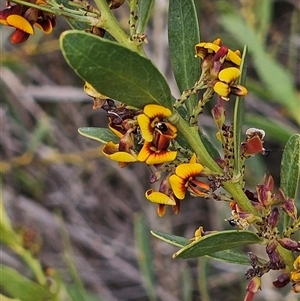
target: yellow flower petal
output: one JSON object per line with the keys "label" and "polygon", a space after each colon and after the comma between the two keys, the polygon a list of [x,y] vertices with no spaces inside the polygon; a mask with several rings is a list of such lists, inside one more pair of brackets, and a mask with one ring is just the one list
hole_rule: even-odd
{"label": "yellow flower petal", "polygon": [[151,119],[155,119],[153,118],[158,117],[159,119],[163,119],[163,118],[171,116],[172,112],[169,109],[159,105],[153,104],[149,104],[144,107],[144,113]]}
{"label": "yellow flower petal", "polygon": [[219,79],[224,82],[230,84],[230,83],[234,83],[236,80],[240,75],[240,70],[234,67],[231,67],[221,70],[218,76]]}
{"label": "yellow flower petal", "polygon": [[6,22],[11,26],[21,30],[29,34],[34,34],[34,30],[31,24],[23,17],[19,15],[10,15],[6,18]]}
{"label": "yellow flower petal", "polygon": [[153,140],[153,136],[154,128],[151,127],[151,121],[149,117],[144,114],[140,114],[139,116],[138,114],[137,120],[140,127],[141,132],[142,136],[143,137],[145,141],[150,142]]}
{"label": "yellow flower petal", "polygon": [[171,175],[169,179],[170,183],[171,186],[174,193],[177,198],[181,200],[184,199],[187,188],[186,185],[187,181],[183,179],[178,176],[173,174],[174,175]]}
{"label": "yellow flower petal", "polygon": [[166,162],[169,162],[174,161],[177,155],[177,151],[172,151],[162,150],[160,151],[151,153],[145,162],[149,165],[158,164],[162,164]]}
{"label": "yellow flower petal", "polygon": [[127,163],[132,162],[136,162],[137,160],[138,159],[134,156],[126,152],[117,152],[113,154],[108,156],[111,160],[119,162],[125,162]]}
{"label": "yellow flower petal", "polygon": [[104,155],[114,161],[121,162],[133,162],[137,161],[137,157],[129,153],[121,151],[119,151],[119,145],[114,143],[110,141],[103,147],[102,152]]}
{"label": "yellow flower petal", "polygon": [[233,52],[233,51],[229,49],[226,58],[228,60],[235,64],[235,65],[240,66],[241,62],[241,58],[238,54],[238,53],[240,54],[239,50],[238,52]]}
{"label": "yellow flower petal", "polygon": [[150,189],[146,191],[145,195],[148,200],[154,203],[168,205],[176,205],[176,204],[175,200],[171,198],[167,195],[163,193],[156,191],[152,190],[154,189]]}
{"label": "yellow flower petal", "polygon": [[298,255],[298,256],[295,260],[293,264],[293,265],[296,270],[300,270],[300,255]]}
{"label": "yellow flower petal", "polygon": [[229,100],[230,88],[228,84],[218,81],[217,81],[214,86],[213,88],[215,92],[219,95],[225,100]]}
{"label": "yellow flower petal", "polygon": [[152,143],[150,142],[144,142],[144,144],[138,155],[138,161],[143,162],[145,162],[148,157],[150,156],[151,152],[152,152],[150,148],[152,145]]}
{"label": "yellow flower petal", "polygon": [[191,177],[195,177],[199,175],[204,168],[201,164],[197,163],[185,163],[177,166],[175,171],[176,175],[183,179],[187,180]]}
{"label": "yellow flower petal", "polygon": [[197,157],[195,153],[194,153],[191,158],[189,163],[197,163]]}

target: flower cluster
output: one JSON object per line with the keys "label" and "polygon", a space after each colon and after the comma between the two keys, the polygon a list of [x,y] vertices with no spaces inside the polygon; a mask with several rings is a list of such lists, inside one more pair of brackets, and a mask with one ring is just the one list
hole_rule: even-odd
{"label": "flower cluster", "polygon": [[132,162],[144,162],[151,167],[153,172],[150,181],[152,183],[158,181],[163,173],[167,174],[165,178],[161,180],[159,190],[150,189],[146,191],[145,195],[148,200],[154,203],[158,204],[158,215],[163,216],[166,210],[167,205],[172,206],[174,213],[178,213],[180,209],[180,200],[184,199],[187,192],[194,196],[207,197],[210,187],[207,183],[200,181],[198,178],[206,168],[198,162],[195,155],[191,155],[188,163],[181,153],[179,153],[175,146],[175,139],[177,136],[177,128],[167,120],[172,114],[171,110],[160,105],[154,104],[147,105],[141,110],[130,108],[124,105],[116,106],[112,100],[108,99],[102,107],[106,112],[109,120],[108,127],[119,139],[118,143],[111,141],[107,142],[102,151],[105,156],[113,160],[118,162],[120,167],[124,167]]}
{"label": "flower cluster", "polygon": [[[51,33],[56,24],[56,17],[54,14],[45,12],[41,10],[34,8],[29,8],[25,6],[17,4],[11,4],[0,12],[0,24],[1,24],[16,28],[14,32],[11,36],[11,43],[21,43],[27,40],[29,36],[34,34],[34,26],[42,30],[44,33],[49,34]],[[38,5],[44,5],[47,3],[43,0],[28,0],[28,2],[34,3]]]}
{"label": "flower cluster", "polygon": [[227,101],[229,100],[229,95],[245,96],[247,92],[246,88],[240,85],[235,84],[241,73],[239,69],[241,62],[241,53],[238,51],[233,51],[222,45],[221,39],[216,39],[213,43],[205,42],[200,43],[195,46],[196,56],[202,58],[202,73],[199,82],[203,82],[206,86],[210,87],[223,99]]}

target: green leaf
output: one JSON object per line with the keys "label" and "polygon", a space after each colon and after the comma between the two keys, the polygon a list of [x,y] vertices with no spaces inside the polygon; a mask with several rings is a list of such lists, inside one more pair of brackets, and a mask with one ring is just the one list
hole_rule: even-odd
{"label": "green leaf", "polygon": [[166,242],[175,246],[182,247],[188,245],[190,242],[190,240],[186,238],[179,236],[174,235],[162,232],[156,231],[151,230],[150,233],[154,236]]}
{"label": "green leaf", "polygon": [[274,101],[285,107],[288,111],[290,116],[299,123],[300,122],[299,103],[291,76],[287,71],[272,58],[263,46],[255,33],[240,16],[231,14],[224,16],[220,19],[221,23],[241,45],[248,45],[249,51],[252,56],[256,71],[263,82],[270,96],[268,100]]}
{"label": "green leaf", "polygon": [[[220,251],[212,253],[209,255],[207,255],[209,258],[226,262],[238,264],[245,265],[249,266],[250,263],[249,258],[246,254],[238,250],[232,249],[228,249],[226,250]],[[152,235],[172,245],[180,247],[184,247],[189,245],[191,243],[190,240],[184,237],[174,235],[162,232],[156,231],[150,231]],[[262,258],[260,262],[263,262]]]}
{"label": "green leaf", "polygon": [[108,128],[88,127],[80,127],[78,130],[78,131],[81,135],[91,139],[96,140],[100,142],[105,144],[110,141],[114,142],[112,143],[117,143],[119,142],[119,138],[109,129]]}
{"label": "green leaf", "polygon": [[135,240],[137,248],[139,264],[143,277],[144,285],[148,296],[150,301],[154,301],[158,299],[156,295],[156,290],[155,277],[153,267],[153,260],[152,247],[150,243],[149,230],[145,223],[145,218],[141,215],[143,214],[139,214],[135,216],[134,224],[135,228]]}
{"label": "green leaf", "polygon": [[205,236],[199,240],[197,240],[184,247],[174,254],[172,258],[183,258],[183,259],[199,257],[206,255],[211,255],[216,252],[220,251],[234,248],[247,245],[261,242],[261,239],[254,233],[250,231],[242,230],[240,231],[232,230],[213,233]]}
{"label": "green leaf", "polygon": [[[228,250],[219,251],[211,254],[206,257],[213,259],[229,263],[231,263],[249,266],[250,264],[250,260],[247,254],[238,250],[234,249],[226,249]],[[263,260],[260,261],[263,262]]]}
{"label": "green leaf", "polygon": [[[195,58],[195,52],[194,48],[196,44],[200,42],[199,28],[195,6],[193,0],[173,0],[169,2],[168,27],[168,35],[171,61],[174,74],[180,92],[193,87],[195,83],[200,76],[200,60]],[[197,103],[198,99],[197,95],[193,95],[186,103],[188,111],[191,115],[193,109]]]}
{"label": "green leaf", "polygon": [[64,32],[60,38],[60,47],[67,62],[81,78],[89,83],[99,92],[111,98],[132,106],[139,108],[151,103],[157,103],[167,107],[172,108],[170,89],[163,75],[157,69],[150,60],[114,42],[106,40],[91,34],[84,32],[74,30]]}
{"label": "green leaf", "polygon": [[[243,126],[245,104],[244,97],[236,97],[234,111],[234,116],[233,120],[234,128],[233,126],[234,134],[234,169],[233,174],[234,180],[241,183],[243,179],[241,175],[242,174],[241,169],[242,171],[242,164],[240,156],[241,135]],[[238,83],[239,84],[244,86],[246,81],[246,66],[247,50],[247,46],[244,46],[242,60],[240,68],[241,74]]]}
{"label": "green leaf", "polygon": [[[75,19],[67,18],[66,19],[66,20],[72,29],[82,30],[86,30],[91,28],[91,26],[89,24],[81,22],[76,21]],[[75,6],[70,4],[71,3],[73,3],[69,0],[56,0],[56,3],[59,4],[60,4],[67,8],[73,9],[77,8]]]}
{"label": "green leaf", "polygon": [[283,152],[281,163],[280,178],[280,187],[283,191],[286,196],[290,198],[296,198],[299,183],[300,175],[300,134],[293,134],[287,142]]}
{"label": "green leaf", "polygon": [[138,25],[137,29],[137,33],[144,33],[145,28],[151,15],[154,2],[154,0],[144,0],[138,2],[139,14]]}
{"label": "green leaf", "polygon": [[44,301],[50,300],[54,300],[54,295],[47,290],[42,286],[30,280],[23,276],[13,269],[3,265],[0,265],[0,275],[1,273],[0,282],[0,286],[4,292],[8,294],[14,298],[18,298],[23,301],[43,300]]}

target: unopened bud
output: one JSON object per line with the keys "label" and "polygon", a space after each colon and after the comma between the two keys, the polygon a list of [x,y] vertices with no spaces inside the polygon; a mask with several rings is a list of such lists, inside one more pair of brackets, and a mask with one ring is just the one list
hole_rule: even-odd
{"label": "unopened bud", "polygon": [[270,242],[269,242],[266,247],[266,250],[267,254],[270,254],[274,252],[278,244],[279,243],[275,240],[274,240]]}
{"label": "unopened bud", "polygon": [[288,250],[295,251],[300,251],[300,243],[287,237],[283,237],[285,238],[278,239],[279,244],[283,247]]}
{"label": "unopened bud", "polygon": [[295,220],[297,219],[297,209],[294,202],[294,199],[290,198],[288,199],[283,201],[282,204],[282,208],[289,216]]}
{"label": "unopened bud", "polygon": [[210,68],[211,79],[217,79],[220,71],[223,69],[223,65],[226,58],[228,52],[228,48],[224,46],[221,46],[214,56],[211,63],[211,70]]}
{"label": "unopened bud", "polygon": [[256,293],[261,289],[261,277],[256,276],[252,278],[248,284],[246,288],[246,290],[247,292]]}
{"label": "unopened bud", "polygon": [[215,105],[211,112],[215,122],[219,129],[221,129],[223,124],[224,124],[226,116],[225,112],[225,108],[223,106],[219,105]]}
{"label": "unopened bud", "polygon": [[256,189],[259,202],[266,208],[269,207],[272,203],[273,202],[272,193],[267,189],[266,185],[258,185]]}
{"label": "unopened bud", "polygon": [[275,281],[273,281],[273,285],[277,288],[281,288],[288,284],[290,281],[290,275],[288,274],[283,273],[279,275]]}
{"label": "unopened bud", "polygon": [[276,227],[278,223],[279,219],[279,211],[277,207],[273,207],[275,208],[272,208],[271,212],[268,218],[268,223],[272,229]]}

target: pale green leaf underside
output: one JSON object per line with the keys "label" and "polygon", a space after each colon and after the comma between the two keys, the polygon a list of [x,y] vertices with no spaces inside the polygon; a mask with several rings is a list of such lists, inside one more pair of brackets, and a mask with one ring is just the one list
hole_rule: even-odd
{"label": "pale green leaf underside", "polygon": [[106,128],[90,127],[82,127],[78,129],[78,131],[81,135],[91,139],[96,140],[100,142],[105,144],[110,141],[115,142],[113,143],[118,143],[119,139],[112,131]]}

